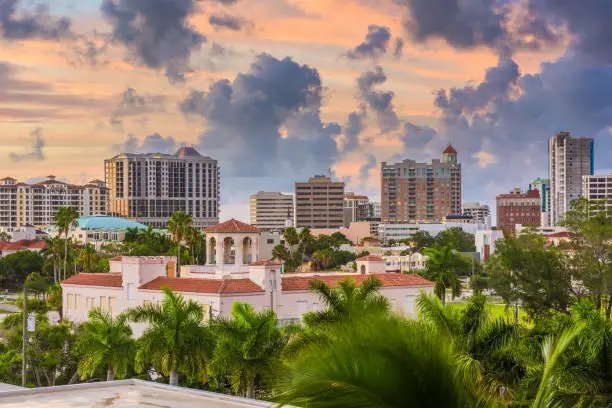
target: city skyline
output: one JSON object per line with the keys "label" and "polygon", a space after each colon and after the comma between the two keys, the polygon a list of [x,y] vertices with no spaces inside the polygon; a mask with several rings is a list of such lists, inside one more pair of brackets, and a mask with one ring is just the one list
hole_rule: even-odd
{"label": "city skyline", "polygon": [[[333,1],[261,0],[178,2],[184,7],[169,7],[166,1],[154,0],[148,10],[130,10],[140,18],[126,22],[117,17],[128,2],[117,0],[73,2],[61,1],[47,2],[49,16],[43,18],[26,1],[17,1],[0,16],[0,132],[3,142],[0,165],[2,174],[26,181],[51,173],[63,180],[79,184],[104,177],[103,161],[120,152],[171,152],[184,143],[193,143],[203,155],[218,159],[222,174],[221,217],[248,220],[249,196],[259,191],[291,191],[293,183],[331,170],[336,179],[345,182],[347,190],[360,192],[378,201],[381,161],[432,160],[450,141],[458,151],[463,167],[463,202],[476,201],[494,206],[494,195],[529,183],[537,177],[547,177],[548,138],[564,130],[575,136],[595,138],[595,174],[612,170],[610,125],[612,102],[604,85],[612,76],[606,30],[588,30],[611,13],[589,1],[577,12],[562,4],[550,8],[550,19],[535,7],[530,10],[533,25],[546,30],[522,31],[521,21],[508,19],[508,26],[498,26],[499,10],[487,10],[476,16],[464,10],[448,19],[443,10],[411,9],[412,2]],[[466,38],[451,35],[434,22],[461,21]],[[479,19],[495,29],[492,38],[482,35]],[[150,33],[159,34],[160,42],[147,44]],[[183,38],[173,29],[184,26]],[[522,9],[518,2],[512,7],[519,15]],[[154,17],[163,12],[167,23]],[[351,25],[345,23],[345,15],[351,15]],[[279,81],[288,86],[279,92]]]}

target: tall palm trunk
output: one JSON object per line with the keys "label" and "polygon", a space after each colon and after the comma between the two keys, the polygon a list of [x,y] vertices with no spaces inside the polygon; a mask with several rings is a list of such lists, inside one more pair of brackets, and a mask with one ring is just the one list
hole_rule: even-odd
{"label": "tall palm trunk", "polygon": [[169,385],[177,386],[178,384],[178,379],[179,375],[177,371],[176,370],[172,370],[170,374]]}
{"label": "tall palm trunk", "polygon": [[[64,262],[63,279],[65,280],[67,276],[67,247],[68,249],[67,242],[67,234],[65,234],[64,255]],[[61,277],[61,272],[60,275]]]}
{"label": "tall palm trunk", "polygon": [[252,380],[247,388],[246,393],[246,397],[249,398],[254,399],[255,397],[255,382],[256,381]]}
{"label": "tall palm trunk", "polygon": [[107,377],[106,381],[113,381],[114,379],[114,370],[112,366],[113,365],[109,365],[107,372]]}
{"label": "tall palm trunk", "polygon": [[178,244],[177,259],[177,265],[176,276],[179,277],[180,277],[180,263],[181,245],[179,240]]}

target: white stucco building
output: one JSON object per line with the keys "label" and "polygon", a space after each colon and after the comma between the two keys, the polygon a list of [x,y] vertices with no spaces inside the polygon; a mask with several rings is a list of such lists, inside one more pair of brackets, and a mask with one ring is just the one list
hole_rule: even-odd
{"label": "white stucco building", "polygon": [[[314,274],[282,273],[282,265],[275,261],[259,259],[258,247],[260,240],[260,232],[256,227],[232,220],[207,228],[207,265],[182,265],[179,275],[175,273],[176,258],[172,257],[114,257],[110,263],[110,273],[84,273],[73,276],[62,282],[63,294],[63,309],[65,318],[75,322],[85,321],[90,308],[99,307],[114,314],[120,313],[131,307],[161,301],[163,297],[162,287],[166,287],[202,304],[209,316],[229,316],[233,302],[247,302],[257,310],[274,309],[281,323],[298,321],[305,312],[321,309],[320,299],[308,289],[310,280],[319,279],[334,287],[341,281],[349,277],[360,283],[370,275],[375,275],[382,283],[381,293],[389,298],[395,310],[410,315],[414,313],[414,302],[421,290],[428,292],[433,291],[433,284],[419,276],[385,272],[385,261],[380,257],[371,255],[357,260],[357,272],[321,272]],[[142,327],[135,327],[135,334],[140,334]]]}

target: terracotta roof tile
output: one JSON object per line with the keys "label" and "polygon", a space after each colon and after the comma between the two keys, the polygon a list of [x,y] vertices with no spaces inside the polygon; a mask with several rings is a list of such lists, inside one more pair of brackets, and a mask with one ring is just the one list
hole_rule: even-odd
{"label": "terracotta roof tile", "polygon": [[182,278],[159,277],[141,286],[140,289],[155,290],[161,290],[162,286],[175,291],[181,292],[221,294],[256,293],[265,291],[262,288],[249,279],[212,279]]}
{"label": "terracotta roof tile", "polygon": [[457,151],[453,148],[451,144],[450,143],[446,149],[445,149],[443,153],[446,154],[457,154]]}
{"label": "terracotta roof tile", "polygon": [[382,257],[375,255],[366,255],[355,260],[360,261],[379,262],[384,262],[384,260]]}
{"label": "terracotta roof tile", "polygon": [[61,282],[63,284],[79,285],[92,286],[115,287],[121,288],[123,286],[122,281],[122,275],[118,273],[80,273],[69,278]]}
{"label": "terracotta roof tile", "polygon": [[346,279],[353,279],[359,285],[369,276],[376,276],[382,283],[383,287],[399,287],[422,286],[431,286],[434,284],[418,275],[414,274],[379,273],[368,275],[343,275],[321,276],[316,275],[309,277],[284,277],[282,280],[282,291],[301,291],[308,290],[309,282],[316,280],[322,281],[332,288],[338,287],[338,283]]}
{"label": "terracotta roof tile", "polygon": [[281,264],[281,262],[273,260],[258,260],[260,261],[253,262],[248,265],[250,266],[280,266]]}
{"label": "terracotta roof tile", "polygon": [[213,232],[225,232],[229,233],[238,232],[260,232],[260,229],[256,227],[242,222],[234,219],[231,219],[227,221],[207,228],[205,230],[206,233]]}
{"label": "terracotta roof tile", "polygon": [[553,233],[546,235],[546,238],[571,238],[571,236],[572,236],[570,232],[556,232],[558,233]]}

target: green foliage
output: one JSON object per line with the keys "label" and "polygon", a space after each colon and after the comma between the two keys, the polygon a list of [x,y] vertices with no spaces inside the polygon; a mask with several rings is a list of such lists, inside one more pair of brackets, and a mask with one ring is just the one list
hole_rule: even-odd
{"label": "green foliage", "polygon": [[93,377],[102,370],[106,371],[106,381],[112,381],[116,378],[121,379],[127,375],[128,366],[133,359],[136,351],[135,341],[132,337],[132,331],[127,321],[127,315],[122,314],[114,318],[108,313],[96,308],[89,311],[89,320],[82,325],[83,332],[75,346],[75,353],[78,357],[78,373],[83,380]]}
{"label": "green foliage", "polygon": [[186,240],[188,236],[191,232],[192,226],[192,216],[183,211],[178,211],[172,215],[169,221],[168,220],[167,228],[171,235],[173,240],[177,246],[177,271],[180,271],[181,260],[181,246],[184,240]]}
{"label": "green foliage", "polygon": [[504,300],[508,305],[518,301],[532,318],[543,317],[553,312],[567,312],[571,301],[571,272],[567,267],[567,263],[563,254],[557,248],[546,248],[543,237],[533,234],[527,233],[521,235],[516,239],[509,237],[497,241],[495,254],[488,259],[485,265],[485,270],[489,278],[489,286],[494,289]]}
{"label": "green foliage", "polygon": [[178,374],[182,373],[191,379],[206,380],[206,366],[211,354],[212,346],[211,337],[207,327],[202,323],[205,318],[201,305],[192,300],[186,301],[184,297],[165,288],[161,288],[165,296],[161,304],[150,304],[137,307],[129,311],[128,316],[133,322],[148,323],[148,327],[138,341],[138,348],[135,361],[135,367],[140,372],[150,368],[170,378],[170,385],[178,385]]}
{"label": "green foliage", "polygon": [[210,364],[211,374],[216,377],[227,377],[235,394],[251,398],[255,398],[256,389],[271,373],[287,340],[278,327],[275,313],[271,310],[256,313],[250,304],[237,302],[232,305],[231,319],[219,318],[215,320],[212,326],[213,332],[217,337],[217,341]]}
{"label": "green foliage", "polygon": [[434,292],[445,304],[447,290],[450,289],[452,297],[455,298],[461,294],[461,284],[457,275],[467,275],[471,270],[471,261],[450,247],[446,246],[441,248],[426,248],[423,252],[428,258],[425,271],[424,269],[422,276],[435,283]]}
{"label": "green foliage", "polygon": [[72,229],[78,227],[78,213],[71,207],[60,207],[54,216],[55,224],[60,233],[64,235],[64,249],[63,274],[59,273],[60,280],[66,279],[68,276],[67,266],[68,250],[68,235]]}
{"label": "green foliage", "polygon": [[459,252],[474,252],[476,251],[474,235],[463,231],[462,227],[454,227],[436,234],[435,243],[440,246],[449,246]]}
{"label": "green foliage", "polygon": [[27,251],[19,251],[9,254],[2,258],[0,258],[0,273],[4,278],[7,287],[11,289],[18,289],[25,281],[27,276],[33,272],[41,272],[44,263],[44,259],[38,252],[26,250]]}

